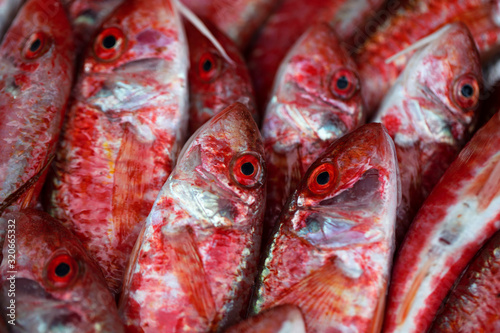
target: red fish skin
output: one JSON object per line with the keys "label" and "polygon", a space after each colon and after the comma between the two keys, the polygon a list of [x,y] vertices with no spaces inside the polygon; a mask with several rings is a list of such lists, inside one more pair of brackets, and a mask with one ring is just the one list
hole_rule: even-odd
{"label": "red fish skin", "polygon": [[[252,308],[253,314],[280,304],[293,304],[300,307],[305,319],[307,332],[340,332],[347,331],[376,332],[380,330],[394,247],[394,231],[399,188],[398,184],[396,152],[387,131],[379,124],[367,124],[338,139],[312,164],[297,189],[291,196],[279,219],[279,226],[266,252],[264,265],[260,270]],[[316,170],[330,163],[335,168],[330,177],[332,187],[322,194],[315,194],[310,184],[315,180]]]}
{"label": "red fish skin", "polygon": [[4,35],[13,19],[16,15],[24,0],[0,0],[0,40]]}
{"label": "red fish skin", "polygon": [[[60,331],[89,333],[96,332],[123,332],[123,325],[120,320],[114,299],[109,291],[99,266],[90,258],[77,238],[59,222],[45,213],[31,209],[9,213],[0,218],[0,224],[12,232],[8,231],[4,242],[2,238],[3,258],[0,267],[0,280],[2,288],[2,307],[7,306],[9,283],[7,278],[13,275],[10,271],[15,271],[16,283],[15,294],[16,318],[13,332],[29,332]],[[75,265],[67,275],[68,280],[61,282],[53,279],[50,274],[57,267],[50,264],[65,254],[72,258],[60,261],[71,266],[72,261]],[[10,268],[8,245],[13,238],[16,248],[14,269]]]}
{"label": "red fish skin", "polygon": [[305,333],[305,326],[303,316],[299,308],[293,305],[286,304],[279,306],[270,309],[250,318],[235,325],[226,330],[225,333],[278,333],[282,332],[295,333]]}
{"label": "red fish skin", "polygon": [[[398,209],[397,244],[401,243],[408,228],[423,202],[460,151],[468,138],[477,117],[482,77],[478,51],[467,27],[461,23],[455,23],[450,25],[437,36],[435,40],[424,46],[410,59],[406,68],[384,99],[381,107],[372,120],[382,123],[388,130],[395,142],[401,178],[402,192],[402,203]],[[475,104],[466,108],[458,103],[460,91],[454,87],[470,77],[477,83],[472,99]]]}
{"label": "red fish skin", "polygon": [[[259,124],[259,117],[257,112],[252,84],[246,64],[237,47],[233,42],[210,23],[204,22],[214,36],[221,45],[233,63],[229,63],[211,42],[192,24],[184,20],[189,48],[190,63],[189,74],[189,90],[190,106],[189,133],[193,134],[196,130],[213,116],[235,102],[243,103],[251,112],[255,120]],[[209,71],[204,70],[203,65],[208,61],[211,66]]]}
{"label": "red fish skin", "polygon": [[498,25],[498,13],[496,0],[476,0],[458,1],[438,0],[423,0],[421,1],[410,1],[403,6],[373,34],[358,49],[355,56],[356,63],[358,64],[363,85],[363,95],[369,115],[376,111],[381,101],[406,65],[411,56],[412,52],[401,55],[394,61],[388,64],[384,61],[446,24],[456,21],[464,21],[469,27],[477,43],[480,53],[487,53],[494,47],[498,45],[500,29]]}
{"label": "red fish skin", "polygon": [[424,332],[428,330],[440,305],[455,281],[468,263],[481,247],[500,227],[500,190],[500,154],[498,147],[500,140],[500,113],[497,113],[468,143],[437,184],[419,211],[407,234],[394,266],[384,325],[384,332],[402,331],[407,332]]}
{"label": "red fish skin", "polygon": [[279,0],[214,0],[210,1],[202,0],[181,0],[186,6],[199,16],[207,19],[232,40],[239,47],[240,51],[244,51],[254,33],[258,30],[268,17]]}
{"label": "red fish skin", "polygon": [[297,40],[310,26],[322,22],[329,23],[335,31],[341,41],[348,43],[358,28],[373,11],[380,7],[384,1],[375,0],[348,1],[344,0],[283,0],[277,7],[259,33],[251,47],[251,52],[248,58],[248,64],[256,92],[257,103],[260,109],[264,109],[270,95],[274,79],[280,64],[289,50]]}
{"label": "red fish skin", "polygon": [[477,254],[451,292],[448,298],[442,305],[442,311],[438,313],[430,332],[497,332],[500,328],[500,317],[498,311],[500,307],[500,234],[497,232],[488,242],[482,250]]}
{"label": "red fish skin", "polygon": [[[125,276],[123,292],[119,302],[119,309],[128,331],[159,332],[211,332],[219,331],[239,321],[246,313],[251,290],[257,270],[265,200],[265,168],[262,143],[258,129],[245,105],[236,102],[217,115],[199,129],[185,145],[176,166],[159,195],[134,248]],[[255,159],[255,183],[245,188],[237,184],[232,166],[250,153]]]}
{"label": "red fish skin", "polygon": [[[275,83],[274,89],[263,120],[262,131],[268,168],[268,193],[266,211],[264,237],[268,235],[274,226],[287,197],[291,194],[311,163],[337,138],[356,128],[364,122],[364,110],[357,80],[356,67],[351,59],[340,45],[338,39],[332,29],[327,24],[318,24],[310,28],[292,48],[282,64]],[[351,73],[353,90],[352,96],[345,98],[338,97],[331,89],[332,79],[336,72],[345,69]],[[317,56],[311,58],[311,53]]]}
{"label": "red fish skin", "polygon": [[[58,1],[30,0],[22,8],[6,34],[0,48],[0,113],[3,117],[0,126],[0,202],[41,170],[55,151],[71,87],[74,67],[74,53],[72,36],[66,32],[71,30],[66,14]],[[46,174],[45,172],[33,187],[10,208],[13,210],[34,206],[37,202]],[[36,39],[36,33],[41,33],[47,41],[35,52],[29,54],[29,48]]]}
{"label": "red fish skin", "polygon": [[[187,46],[181,21],[169,0],[157,0],[146,3],[136,0],[126,2],[107,19],[91,48],[87,52],[75,92],[75,100],[69,111],[56,161],[57,168],[52,184],[50,213],[75,232],[90,253],[101,266],[111,290],[115,293],[119,292],[125,267],[136,239],[157,195],[172,169],[187,133],[188,110],[187,73]],[[123,43],[124,50],[113,61],[103,61],[95,54],[102,34],[114,33],[115,28],[121,29],[127,39]]]}

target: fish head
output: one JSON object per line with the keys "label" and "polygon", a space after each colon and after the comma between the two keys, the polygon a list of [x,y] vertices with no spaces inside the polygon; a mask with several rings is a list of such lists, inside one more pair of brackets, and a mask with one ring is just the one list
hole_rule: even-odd
{"label": "fish head", "polygon": [[[16,304],[16,327],[22,327],[28,332],[50,331],[65,332],[97,332],[106,328],[119,330],[121,326],[112,296],[97,265],[89,258],[81,244],[72,233],[59,222],[44,213],[33,210],[27,210],[10,214],[4,218],[15,222],[15,263],[13,268],[7,260],[9,252],[9,242],[5,240],[3,248],[4,259],[0,268],[2,272],[1,286],[4,302],[9,302],[9,290],[14,289]],[[17,271],[13,275],[10,271]],[[15,276],[15,280],[10,277]]]}

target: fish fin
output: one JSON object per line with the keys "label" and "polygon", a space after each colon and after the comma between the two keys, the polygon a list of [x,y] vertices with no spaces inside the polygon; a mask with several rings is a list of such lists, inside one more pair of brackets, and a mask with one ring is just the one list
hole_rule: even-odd
{"label": "fish fin", "polygon": [[482,211],[487,208],[500,191],[500,155],[499,155],[496,162],[491,164],[490,167],[483,171],[474,184],[473,187],[475,193],[479,204],[478,210]]}
{"label": "fish fin", "polygon": [[380,293],[378,301],[375,310],[373,319],[370,327],[368,331],[366,332],[373,333],[378,333],[382,331],[382,327],[385,313],[385,306],[387,294],[387,283],[386,285],[385,283],[383,292]]}
{"label": "fish fin", "polygon": [[2,215],[5,210],[14,203],[20,198],[25,195],[21,204],[21,209],[27,208],[33,196],[35,186],[39,179],[43,174],[55,158],[55,154],[52,154],[44,165],[36,171],[35,175],[33,176],[5,199],[0,205],[0,215]]}
{"label": "fish fin", "polygon": [[401,56],[411,52],[425,46],[429,44],[433,41],[437,39],[445,32],[450,28],[450,25],[446,25],[434,32],[424,37],[402,50],[390,57],[385,60],[385,64],[388,64],[393,62],[398,58]]}
{"label": "fish fin", "polygon": [[199,315],[207,321],[207,327],[211,326],[216,314],[215,302],[211,290],[207,276],[204,270],[203,263],[198,252],[196,243],[190,229],[183,230],[170,233],[163,232],[165,239],[174,250],[174,255],[172,259],[174,270],[183,291],[189,296],[191,304],[193,304]]}
{"label": "fish fin", "polygon": [[207,27],[192,11],[178,0],[174,0],[175,5],[181,14],[199,30],[214,46],[221,54],[226,61],[231,65],[235,65],[235,62],[231,59],[227,53],[224,48]]}

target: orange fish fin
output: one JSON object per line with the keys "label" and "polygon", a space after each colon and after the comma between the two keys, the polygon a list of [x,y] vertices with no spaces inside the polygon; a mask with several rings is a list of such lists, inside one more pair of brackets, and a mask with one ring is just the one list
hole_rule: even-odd
{"label": "orange fish fin", "polygon": [[479,208],[481,211],[487,208],[500,191],[500,154],[497,159],[496,163],[492,163],[490,167],[483,171],[475,185],[477,188],[477,199],[479,203]]}

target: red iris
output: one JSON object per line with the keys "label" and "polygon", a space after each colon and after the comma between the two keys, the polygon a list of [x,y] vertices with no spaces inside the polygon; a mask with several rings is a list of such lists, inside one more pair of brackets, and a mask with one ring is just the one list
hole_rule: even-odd
{"label": "red iris", "polygon": [[316,195],[321,195],[329,193],[335,187],[337,180],[337,176],[335,168],[333,164],[329,163],[324,163],[312,171],[308,179],[307,184],[308,187],[311,192]]}
{"label": "red iris", "polygon": [[30,60],[37,59],[48,51],[49,47],[49,38],[45,33],[41,32],[34,33],[27,39],[22,52],[24,58]]}
{"label": "red iris", "polygon": [[77,275],[78,271],[78,264],[74,258],[67,254],[60,254],[50,259],[50,260],[46,266],[46,276],[48,280],[54,287],[61,288],[68,287],[66,286],[70,285]]}
{"label": "red iris", "polygon": [[474,76],[467,74],[461,77],[455,82],[453,92],[453,99],[461,109],[468,110],[474,109],[478,105],[480,92],[478,80]]}
{"label": "red iris", "polygon": [[247,187],[252,187],[261,182],[262,167],[261,163],[258,157],[251,153],[247,153],[236,158],[232,164],[232,175],[235,181],[242,186]]}
{"label": "red iris", "polygon": [[103,30],[99,33],[95,40],[94,45],[94,53],[97,58],[103,61],[112,61],[117,59],[124,52],[126,45],[126,39],[124,33],[118,28],[114,27],[110,27]]}
{"label": "red iris", "polygon": [[339,97],[343,99],[348,99],[352,97],[359,89],[359,82],[357,77],[351,70],[343,68],[337,71],[332,77],[330,84],[330,89],[334,95]]}

